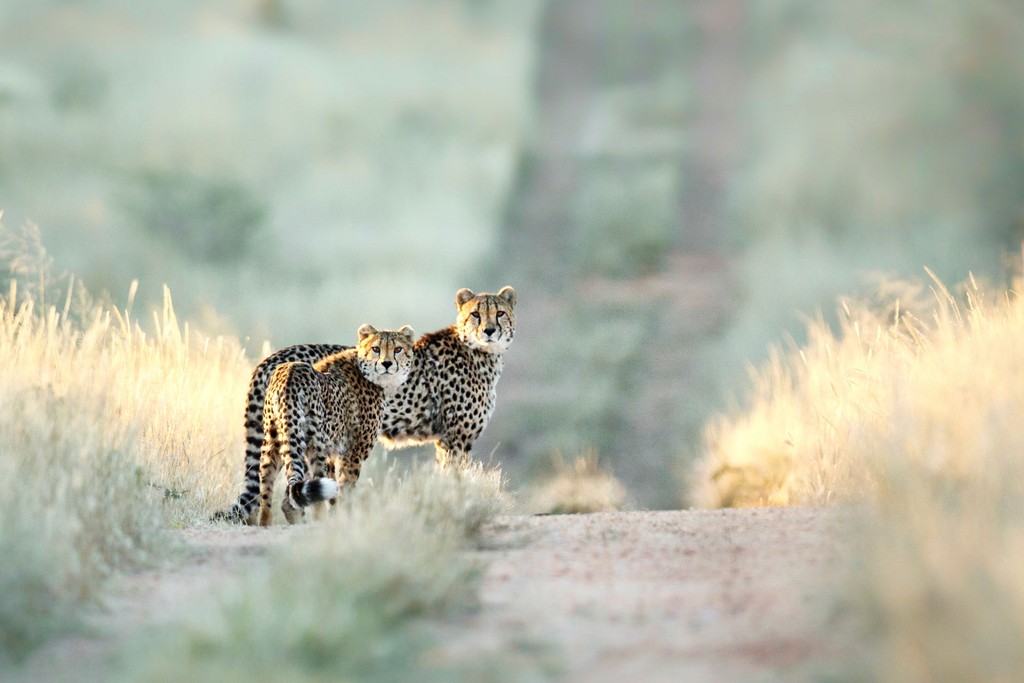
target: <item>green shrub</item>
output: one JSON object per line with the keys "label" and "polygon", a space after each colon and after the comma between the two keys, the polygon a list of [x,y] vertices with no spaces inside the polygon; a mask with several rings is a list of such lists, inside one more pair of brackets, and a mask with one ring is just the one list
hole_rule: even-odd
{"label": "green shrub", "polygon": [[[944,245],[948,239],[1014,246],[1024,232],[1019,188],[1024,181],[1024,98],[1017,75],[1024,69],[1024,10],[1019,3],[991,0],[966,3],[944,0],[920,3],[860,2],[783,2],[763,0],[753,3],[748,29],[753,71],[751,94],[746,107],[747,157],[731,193],[744,239],[822,231],[833,236],[864,240],[896,235],[912,241],[918,235]],[[936,262],[919,254],[923,262]]]}
{"label": "green shrub", "polygon": [[648,160],[631,163],[621,160],[592,161],[586,168],[575,202],[576,242],[573,249],[573,262],[582,274],[600,274],[619,277],[646,274],[656,270],[672,247],[678,231],[678,170],[674,162],[652,163]]}
{"label": "green shrub", "polygon": [[152,169],[139,171],[131,178],[122,205],[130,221],[191,257],[212,262],[237,261],[248,255],[266,221],[268,213],[266,206],[241,184],[233,180],[207,178],[181,170],[165,170]]}
{"label": "green shrub", "polygon": [[148,476],[133,459],[120,450],[130,439],[123,426],[96,424],[94,404],[98,397],[69,396],[46,384],[20,386],[6,381],[0,403],[3,418],[0,422],[0,474],[9,485],[0,488],[0,555],[4,558],[0,566],[0,664],[25,657],[48,638],[76,627],[81,609],[100,598],[105,580],[116,571],[144,565],[164,556],[168,548],[160,496],[148,485]]}

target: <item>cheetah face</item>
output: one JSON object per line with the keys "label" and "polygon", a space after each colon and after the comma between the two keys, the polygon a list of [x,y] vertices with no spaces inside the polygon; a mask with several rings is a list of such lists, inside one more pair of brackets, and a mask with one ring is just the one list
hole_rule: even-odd
{"label": "cheetah face", "polygon": [[358,361],[361,372],[369,381],[386,388],[398,386],[407,379],[410,371],[413,357],[414,333],[411,327],[406,326],[397,331],[385,330],[379,331],[369,324],[365,324],[358,329]]}
{"label": "cheetah face", "polygon": [[498,354],[507,350],[513,339],[515,326],[514,308],[516,301],[516,291],[507,285],[496,294],[479,293],[475,295],[470,289],[461,289],[455,294],[458,311],[457,326],[460,337],[470,348]]}

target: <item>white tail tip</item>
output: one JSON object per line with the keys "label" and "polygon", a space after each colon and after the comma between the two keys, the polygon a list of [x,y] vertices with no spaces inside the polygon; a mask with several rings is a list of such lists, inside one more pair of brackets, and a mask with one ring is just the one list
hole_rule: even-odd
{"label": "white tail tip", "polygon": [[328,478],[322,478],[319,480],[320,492],[320,500],[330,500],[336,498],[339,492],[339,488],[337,483],[335,480]]}

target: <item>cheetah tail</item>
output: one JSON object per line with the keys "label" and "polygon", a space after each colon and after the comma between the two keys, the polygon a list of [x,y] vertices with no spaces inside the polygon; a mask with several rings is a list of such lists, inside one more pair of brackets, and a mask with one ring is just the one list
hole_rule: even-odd
{"label": "cheetah tail", "polygon": [[237,502],[227,509],[216,512],[210,519],[211,522],[220,522],[254,524],[255,520],[253,514],[258,504],[258,479],[255,487],[247,486],[246,490],[241,494]]}
{"label": "cheetah tail", "polygon": [[214,523],[221,522],[238,523],[242,521],[241,512],[238,505],[233,505],[231,508],[219,511],[215,513],[211,516],[209,521]]}
{"label": "cheetah tail", "polygon": [[291,501],[296,507],[304,507],[319,502],[334,499],[338,494],[339,489],[335,480],[325,477],[321,477],[301,482],[297,482],[289,487],[288,494]]}
{"label": "cheetah tail", "polygon": [[225,522],[238,524],[244,522],[249,518],[251,511],[240,504],[236,503],[227,509],[216,512],[210,518],[210,522]]}

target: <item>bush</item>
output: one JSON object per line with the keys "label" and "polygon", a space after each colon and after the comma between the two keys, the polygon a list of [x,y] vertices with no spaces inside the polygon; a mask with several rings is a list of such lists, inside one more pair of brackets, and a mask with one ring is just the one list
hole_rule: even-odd
{"label": "bush", "polygon": [[0,490],[0,552],[4,559],[0,571],[0,661],[22,658],[48,637],[74,627],[80,609],[100,596],[104,580],[115,571],[150,563],[166,554],[165,518],[160,493],[150,486],[149,471],[129,452],[139,438],[136,424],[115,417],[107,382],[97,381],[97,357],[79,351],[91,341],[52,308],[38,313],[30,299],[16,305],[16,288],[8,297],[0,299],[0,353],[5,369],[0,387],[0,475],[9,484]]}
{"label": "bush", "polygon": [[677,207],[678,185],[678,171],[674,162],[653,163],[645,159],[640,161],[608,160],[592,161],[587,166],[574,207],[576,229],[573,264],[583,274],[600,274],[616,277],[643,275],[657,270],[677,239],[678,225]]}
{"label": "bush", "polygon": [[150,170],[138,171],[130,180],[130,188],[122,201],[123,208],[131,222],[191,257],[213,262],[238,261],[248,255],[266,221],[268,209],[239,182],[222,179],[209,179],[180,170]]}
{"label": "bush", "polygon": [[752,4],[749,27],[753,72],[751,96],[746,105],[749,156],[732,196],[744,237],[799,235],[816,230],[856,240],[898,235],[911,242],[923,236],[945,247],[947,240],[1014,246],[1022,235],[1020,186],[1024,181],[1024,98],[1015,76],[1024,68],[1024,11],[1019,4],[1000,0],[983,0],[966,4],[952,0],[897,5],[880,0],[857,3],[760,1]]}

